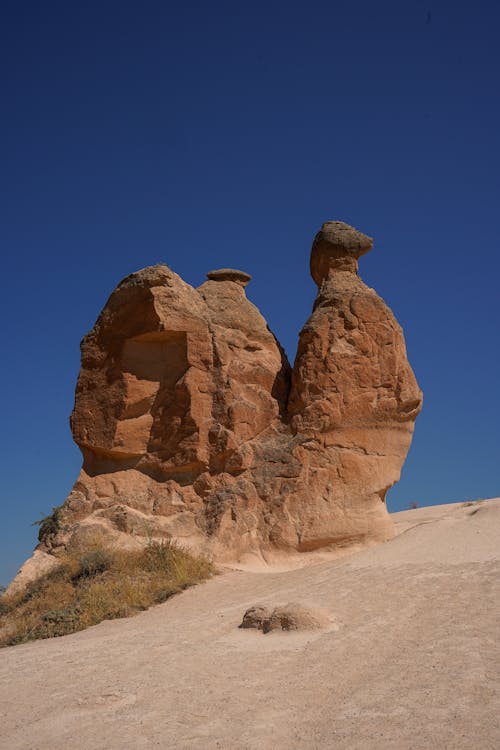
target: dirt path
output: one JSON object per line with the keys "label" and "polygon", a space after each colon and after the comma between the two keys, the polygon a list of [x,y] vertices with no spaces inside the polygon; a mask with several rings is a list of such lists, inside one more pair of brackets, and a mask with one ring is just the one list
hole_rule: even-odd
{"label": "dirt path", "polygon": [[[79,634],[0,650],[0,746],[8,750],[137,750],[148,748],[255,750],[336,749],[345,750],[497,750],[500,746],[500,499],[466,507],[457,504],[395,514],[401,534],[388,543],[347,558],[281,573],[229,572],[134,618],[104,623]],[[237,629],[246,608],[255,603],[284,604],[291,600],[329,610],[334,620],[332,628],[312,633],[262,633]]]}

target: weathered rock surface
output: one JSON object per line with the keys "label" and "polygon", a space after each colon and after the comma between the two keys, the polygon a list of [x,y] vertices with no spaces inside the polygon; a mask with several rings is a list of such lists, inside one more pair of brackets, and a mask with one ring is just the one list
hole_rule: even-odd
{"label": "weathered rock surface", "polygon": [[341,222],[327,222],[315,237],[311,257],[311,273],[319,288],[312,315],[301,332],[293,373],[288,409],[293,433],[306,439],[293,451],[303,468],[310,494],[324,503],[297,504],[293,515],[300,518],[301,537],[300,549],[311,549],[331,543],[361,542],[371,538],[384,539],[392,534],[385,505],[386,492],[400,478],[400,471],[410,445],[415,419],[421,408],[422,396],[407,359],[403,333],[392,313],[379,296],[362,282],[357,273],[358,257],[371,249],[372,239]]}
{"label": "weathered rock surface", "polygon": [[[377,545],[341,561],[309,566],[283,574],[236,571],[220,575],[133,618],[107,621],[71,636],[28,643],[0,651],[1,750],[131,750],[156,747],[188,750],[431,750],[497,750],[500,746],[500,679],[500,503],[499,499],[469,505],[462,503],[425,507],[393,515],[398,536],[388,544]],[[324,609],[333,622],[319,630],[261,633],[239,628],[244,611],[258,602],[268,611],[291,599],[309,610]]]}
{"label": "weathered rock surface", "polygon": [[402,331],[388,307],[357,275],[358,258],[372,247],[372,240],[342,222],[327,222],[315,237],[311,257],[311,273],[319,288],[312,314],[302,330],[293,373],[283,351],[257,308],[245,297],[250,275],[234,269],[211,270],[204,285],[195,290],[165,265],[150,267],[128,276],[115,289],[95,325],[81,343],[82,363],[70,426],[83,455],[83,467],[59,517],[59,530],[44,536],[38,550],[52,554],[101,532],[122,545],[150,537],[174,537],[192,548],[213,554],[216,560],[234,562],[249,554],[269,560],[274,551],[305,552],[325,547],[338,548],[390,538],[393,532],[385,504],[386,490],[397,481],[410,444],[414,422],[421,407],[421,394],[407,359]]}
{"label": "weathered rock surface", "polygon": [[290,603],[272,608],[260,605],[256,605],[247,609],[239,627],[243,629],[256,629],[261,631],[265,634],[274,631],[289,631],[318,630],[332,625],[332,620],[325,612],[318,608],[305,606],[299,603]]}

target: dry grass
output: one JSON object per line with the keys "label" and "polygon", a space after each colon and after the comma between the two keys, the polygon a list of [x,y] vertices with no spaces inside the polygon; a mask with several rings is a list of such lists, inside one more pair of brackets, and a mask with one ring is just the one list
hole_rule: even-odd
{"label": "dry grass", "polygon": [[485,502],[484,498],[477,498],[475,499],[469,500],[462,503],[462,507],[470,507]]}
{"label": "dry grass", "polygon": [[62,558],[60,567],[38,580],[20,595],[0,598],[0,646],[7,646],[38,639],[63,635],[81,630],[107,619],[129,616],[163,601],[186,588],[212,576],[215,571],[211,563],[203,558],[195,557],[174,543],[150,541],[145,548],[135,551],[114,550],[95,544],[85,551],[75,552]]}

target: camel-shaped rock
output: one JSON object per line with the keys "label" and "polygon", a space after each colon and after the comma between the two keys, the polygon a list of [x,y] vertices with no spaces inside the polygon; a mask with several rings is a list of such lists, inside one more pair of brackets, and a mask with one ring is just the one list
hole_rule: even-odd
{"label": "camel-shaped rock", "polygon": [[23,580],[51,556],[99,531],[116,544],[131,544],[146,538],[173,538],[196,551],[202,551],[223,562],[243,562],[251,555],[270,562],[281,553],[303,553],[324,548],[332,551],[391,538],[393,530],[385,502],[386,492],[399,478],[423,398],[408,361],[402,331],[389,307],[358,277],[358,258],[372,248],[372,239],[340,221],[326,222],[313,241],[310,272],[319,289],[312,313],[301,332],[293,371],[283,350],[258,309],[246,298],[245,288],[252,277],[235,269],[214,270],[197,290],[164,265],[151,266],[128,276],[118,285],[81,346],[82,361],[71,424],[73,435],[83,454],[83,468],[58,517],[57,527],[42,535],[37,554],[25,567]]}

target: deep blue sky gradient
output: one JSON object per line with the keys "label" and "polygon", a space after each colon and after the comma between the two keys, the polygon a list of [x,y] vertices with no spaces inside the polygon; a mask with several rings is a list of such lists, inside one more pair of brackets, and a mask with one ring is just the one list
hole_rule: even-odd
{"label": "deep blue sky gradient", "polygon": [[500,89],[499,2],[423,2],[221,2],[48,2],[3,2],[0,29],[0,154],[3,350],[0,391],[3,395],[0,554],[0,582],[7,583],[34,546],[37,530],[29,524],[64,500],[81,466],[68,426],[79,365],[79,343],[120,278],[146,265],[164,261],[189,282],[198,286],[209,269],[229,265],[252,273],[248,297],[259,306],[293,362],[298,333],[310,311],[316,289],[307,271],[312,236],[324,220],[343,219],[376,238],[374,251],[361,260],[360,276],[386,299],[405,329],[409,356],[426,398],[401,481],[388,495],[390,509],[499,495],[499,325]]}

